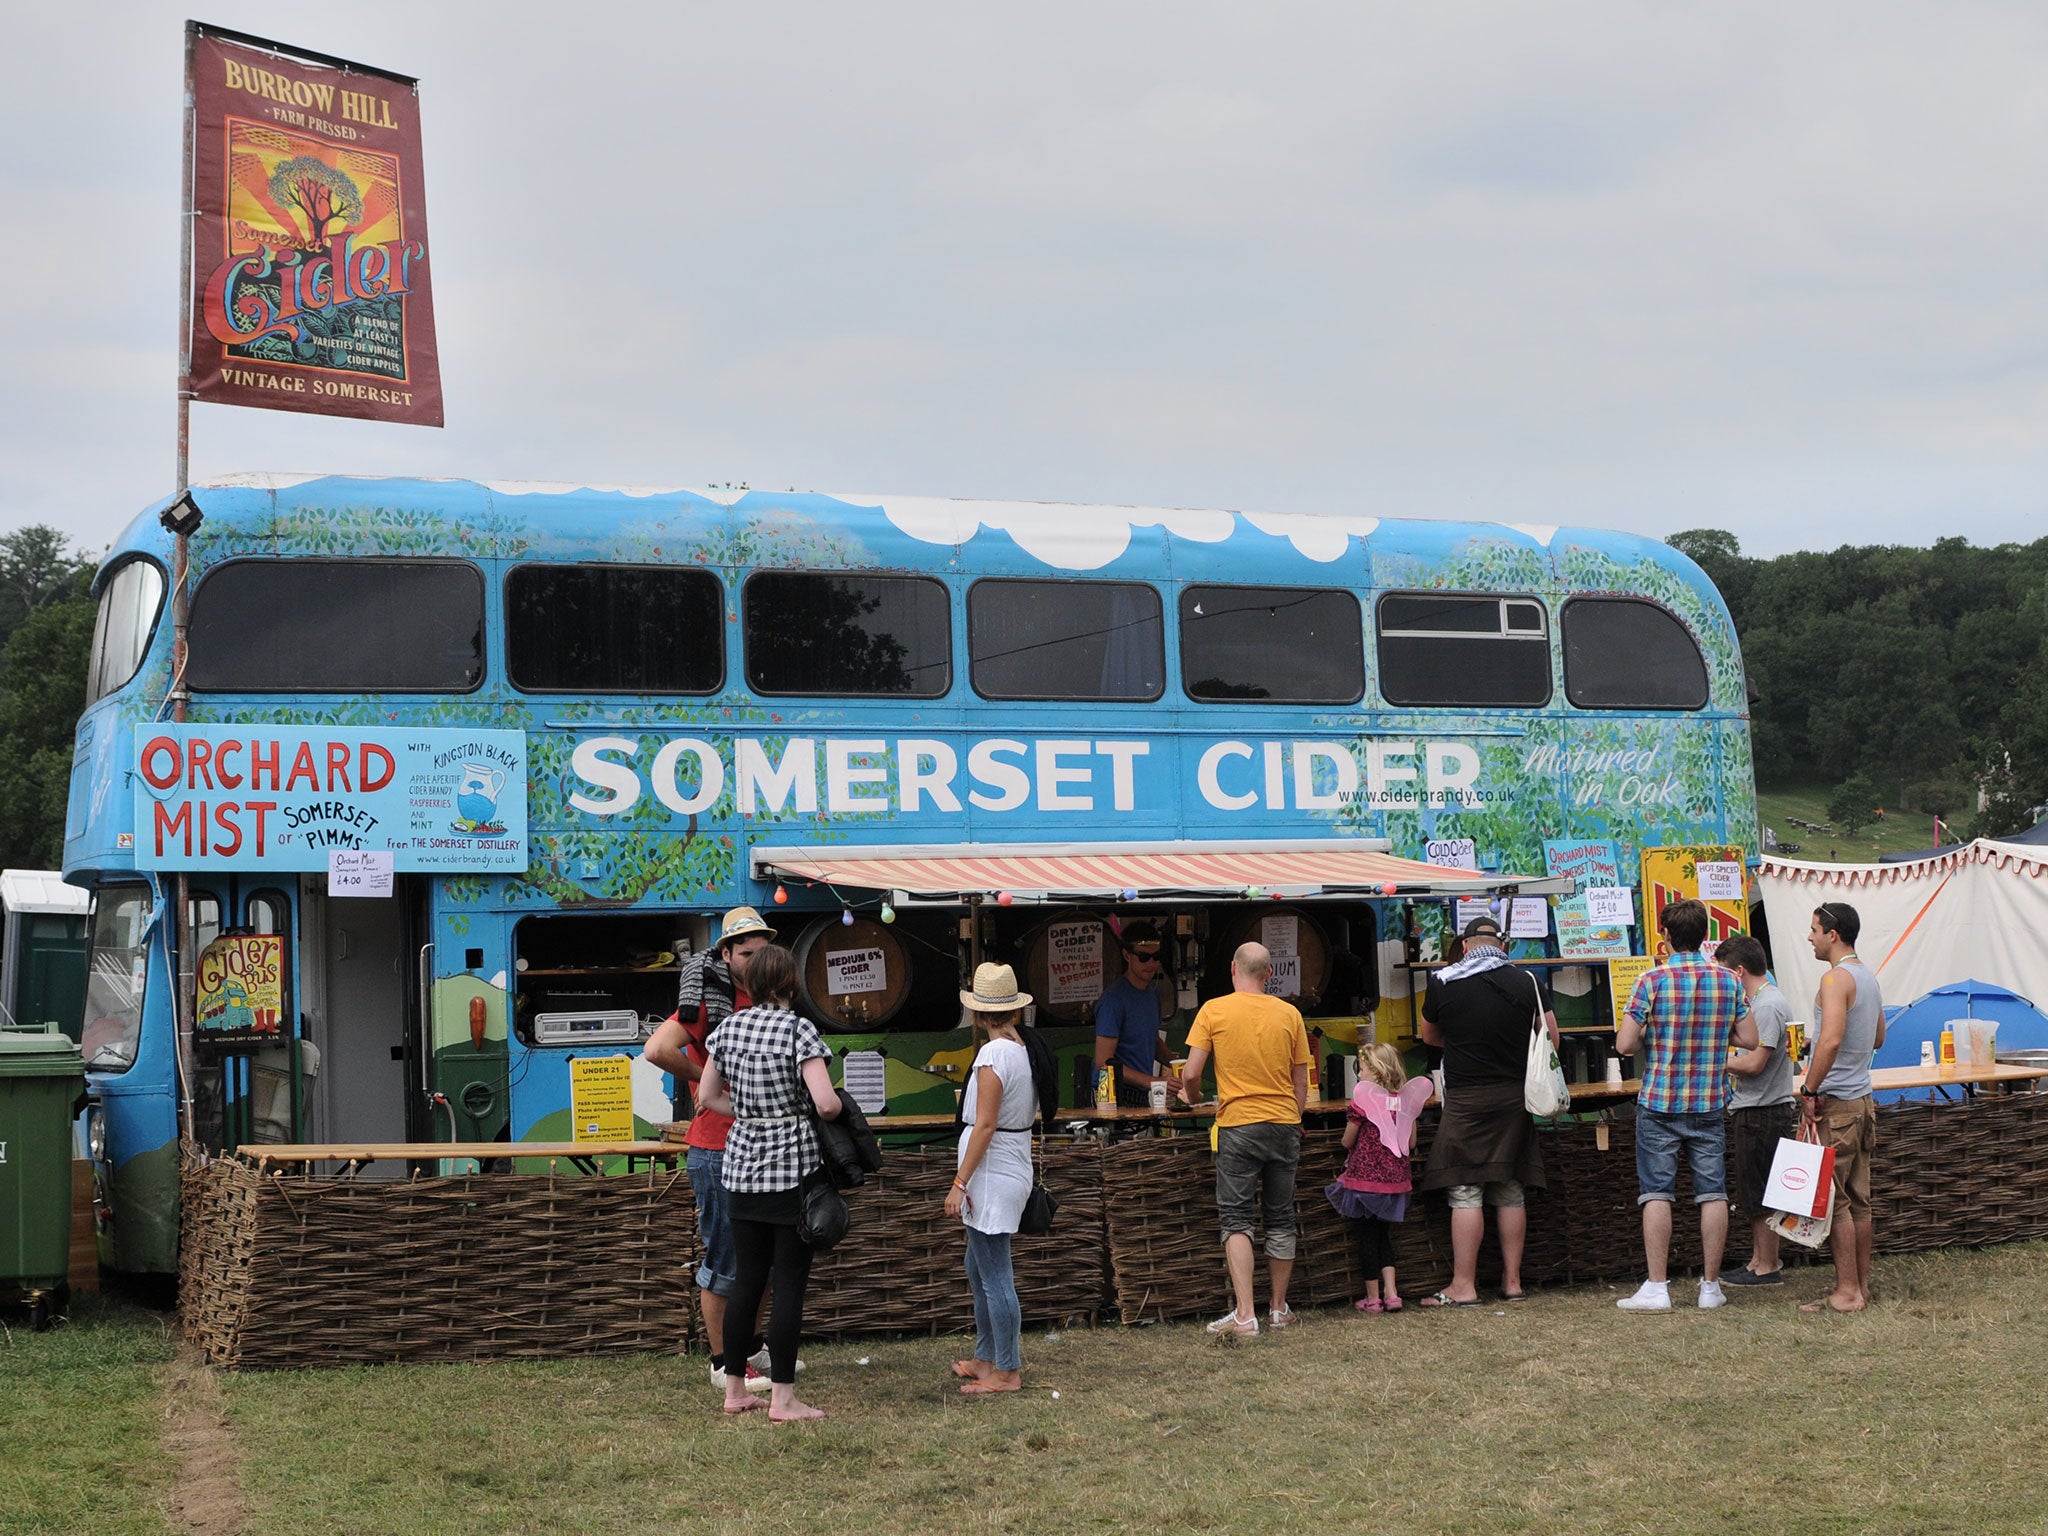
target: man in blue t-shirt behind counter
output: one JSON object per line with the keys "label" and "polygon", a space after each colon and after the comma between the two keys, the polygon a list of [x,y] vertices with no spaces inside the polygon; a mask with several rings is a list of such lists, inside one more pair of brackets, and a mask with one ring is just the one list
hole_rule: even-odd
{"label": "man in blue t-shirt behind counter", "polygon": [[1143,1107],[1148,1103],[1149,1086],[1155,1081],[1173,1084],[1171,1076],[1157,1076],[1154,1070],[1168,1049],[1160,1023],[1170,1010],[1171,997],[1163,977],[1162,939],[1157,926],[1147,919],[1125,924],[1120,939],[1125,974],[1107,988],[1095,1007],[1096,1069],[1115,1060],[1117,1101],[1122,1107]]}

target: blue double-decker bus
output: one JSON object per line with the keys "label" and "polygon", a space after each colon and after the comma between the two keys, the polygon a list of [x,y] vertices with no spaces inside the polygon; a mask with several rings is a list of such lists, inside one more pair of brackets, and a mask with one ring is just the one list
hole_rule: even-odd
{"label": "blue double-decker bus", "polygon": [[[1643,846],[1757,844],[1744,677],[1727,609],[1695,565],[1657,541],[1585,529],[1326,516],[330,477],[239,477],[193,488],[187,663],[173,674],[172,537],[152,508],[118,540],[101,569],[88,706],[78,726],[63,867],[94,896],[85,1034],[106,1263],[127,1271],[174,1271],[179,1150],[263,1139],[351,1143],[565,1140],[589,1127],[578,1061],[628,1056],[635,1133],[669,1119],[668,1083],[638,1057],[638,1040],[673,1007],[678,970],[732,905],[759,906],[802,960],[806,1003],[892,1112],[950,1106],[963,1051],[955,989],[977,957],[1014,959],[1059,1045],[1085,1060],[1092,1001],[1119,971],[1116,931],[1143,916],[1166,933],[1176,1019],[1225,982],[1229,949],[1251,937],[1276,950],[1276,981],[1334,1041],[1405,1027],[1406,965],[1457,897],[1569,890],[1546,868],[1546,841],[1604,840],[1625,869]],[[180,1035],[180,977],[206,955],[239,990]]]}

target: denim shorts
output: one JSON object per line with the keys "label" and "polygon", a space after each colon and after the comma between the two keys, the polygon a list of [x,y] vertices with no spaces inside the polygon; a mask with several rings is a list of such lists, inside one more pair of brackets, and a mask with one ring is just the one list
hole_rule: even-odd
{"label": "denim shorts", "polygon": [[1726,1200],[1726,1123],[1722,1114],[1687,1113],[1671,1114],[1639,1109],[1635,1121],[1635,1141],[1640,1205],[1656,1201],[1670,1202],[1674,1199],[1681,1147],[1690,1167],[1695,1203],[1702,1204]]}
{"label": "denim shorts", "polygon": [[697,1287],[722,1297],[730,1296],[737,1281],[737,1264],[725,1189],[722,1183],[723,1151],[693,1147],[687,1152],[686,1167],[695,1197],[699,1241],[703,1258],[694,1276]]}
{"label": "denim shorts", "polygon": [[1216,1165],[1216,1188],[1222,1234],[1226,1240],[1235,1234],[1252,1234],[1256,1207],[1263,1203],[1265,1251],[1270,1258],[1286,1261],[1295,1258],[1297,1238],[1295,1187],[1301,1144],[1301,1130],[1298,1125],[1261,1122],[1219,1129]]}

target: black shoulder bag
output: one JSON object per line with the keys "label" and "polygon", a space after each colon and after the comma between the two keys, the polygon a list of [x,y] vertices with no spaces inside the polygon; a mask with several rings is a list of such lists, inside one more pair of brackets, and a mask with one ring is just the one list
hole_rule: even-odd
{"label": "black shoulder bag", "polygon": [[[799,1187],[800,1212],[798,1227],[799,1238],[815,1252],[828,1252],[844,1238],[850,1226],[851,1212],[832,1175],[832,1161],[824,1152],[823,1121],[803,1079],[802,1062],[797,1057],[796,1027],[792,1025],[792,1058],[795,1063],[798,1094],[817,1134],[821,1160],[819,1166],[803,1175]],[[842,1114],[849,1100],[842,1091]]]}

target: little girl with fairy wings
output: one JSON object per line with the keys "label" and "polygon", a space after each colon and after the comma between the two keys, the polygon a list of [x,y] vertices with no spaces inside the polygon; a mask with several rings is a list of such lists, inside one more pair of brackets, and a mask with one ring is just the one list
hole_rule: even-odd
{"label": "little girl with fairy wings", "polygon": [[1326,1196],[1350,1228],[1358,1265],[1365,1277],[1365,1293],[1354,1306],[1367,1314],[1401,1311],[1403,1304],[1397,1290],[1391,1225],[1404,1221],[1412,1182],[1410,1158],[1417,1116],[1430,1097],[1430,1079],[1407,1080],[1401,1056],[1388,1044],[1374,1044],[1361,1052],[1360,1063],[1363,1075],[1348,1108],[1342,1144],[1350,1154],[1340,1177],[1326,1188]]}

